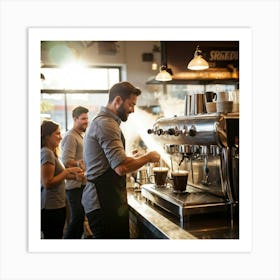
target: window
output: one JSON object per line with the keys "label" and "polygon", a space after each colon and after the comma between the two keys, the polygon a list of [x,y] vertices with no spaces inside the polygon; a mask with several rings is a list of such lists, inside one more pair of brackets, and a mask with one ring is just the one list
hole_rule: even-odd
{"label": "window", "polygon": [[77,106],[83,106],[89,109],[89,118],[90,120],[96,115],[100,108],[102,106],[106,105],[108,97],[108,91],[111,86],[121,80],[121,67],[90,67],[72,70],[69,68],[45,67],[41,69],[41,74],[43,74],[41,93],[41,119],[51,119],[60,124],[62,133],[65,133],[72,125],[72,110]]}

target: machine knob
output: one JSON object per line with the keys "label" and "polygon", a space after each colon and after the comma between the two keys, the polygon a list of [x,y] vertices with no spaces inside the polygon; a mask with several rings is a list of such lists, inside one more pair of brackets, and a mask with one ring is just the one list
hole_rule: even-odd
{"label": "machine knob", "polygon": [[181,132],[181,134],[187,135],[187,133],[188,133],[186,129],[182,129]]}
{"label": "machine knob", "polygon": [[156,132],[157,135],[159,136],[163,134],[163,129],[158,129]]}
{"label": "machine knob", "polygon": [[175,129],[171,128],[169,128],[167,132],[169,135],[175,135],[176,131],[175,133]]}
{"label": "machine knob", "polygon": [[194,125],[192,125],[189,131],[189,136],[194,137],[196,134],[196,129]]}

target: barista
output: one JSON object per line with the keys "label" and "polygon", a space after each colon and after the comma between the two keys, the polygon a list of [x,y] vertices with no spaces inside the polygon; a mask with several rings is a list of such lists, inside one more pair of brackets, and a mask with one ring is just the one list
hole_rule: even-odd
{"label": "barista", "polygon": [[121,121],[125,122],[129,114],[134,112],[134,108],[141,91],[128,82],[122,82],[114,85],[109,92],[109,99],[106,107],[102,107],[97,116],[93,119],[85,136],[84,143],[84,160],[86,167],[86,171],[87,183],[83,193],[82,201],[89,223],[91,229],[95,238],[125,239],[129,238],[129,227],[128,210],[126,186],[126,174],[135,171],[144,165],[149,162],[158,162],[161,156],[155,151],[150,152],[138,157],[128,157],[125,152],[125,140],[120,127]]}

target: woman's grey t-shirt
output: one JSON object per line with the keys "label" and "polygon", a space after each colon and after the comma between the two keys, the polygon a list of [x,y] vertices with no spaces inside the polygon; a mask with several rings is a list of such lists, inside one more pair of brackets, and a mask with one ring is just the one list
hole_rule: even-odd
{"label": "woman's grey t-shirt", "polygon": [[[49,189],[44,188],[41,181],[41,209],[45,208],[46,209],[56,209],[61,208],[66,206],[65,180],[62,180],[59,184]],[[44,148],[41,148],[41,166],[42,166],[47,163],[51,163],[55,166],[55,170],[54,175],[55,176],[62,172],[64,169],[64,167],[55,155],[53,151],[46,147],[42,147]]]}

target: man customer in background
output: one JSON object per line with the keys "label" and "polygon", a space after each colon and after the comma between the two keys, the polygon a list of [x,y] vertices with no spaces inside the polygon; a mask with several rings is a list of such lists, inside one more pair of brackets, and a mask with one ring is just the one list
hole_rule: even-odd
{"label": "man customer in background", "polygon": [[[68,131],[62,140],[61,144],[62,152],[62,161],[65,167],[79,167],[85,170],[85,167],[83,159],[83,137],[88,125],[88,109],[79,105],[78,107],[74,108],[72,112],[73,122],[73,128]],[[83,206],[81,203],[82,194],[85,184],[85,180],[81,182],[74,180],[66,180],[66,193],[68,201],[70,208],[70,222],[67,229],[64,239],[81,239],[84,232],[84,226],[85,214]]]}
{"label": "man customer in background", "polygon": [[149,162],[158,162],[161,156],[155,151],[150,152],[138,157],[128,157],[125,152],[125,140],[120,127],[121,121],[125,122],[129,114],[134,112],[134,108],[136,104],[137,98],[142,92],[126,81],[113,85],[109,92],[109,99],[106,107],[101,107],[100,111],[92,121],[86,133],[84,141],[84,159],[86,167],[86,176],[88,181],[83,193],[82,201],[94,238],[107,239],[129,239],[129,225],[128,208],[126,186],[126,174],[136,170]]}

